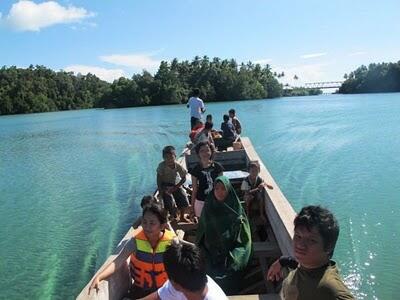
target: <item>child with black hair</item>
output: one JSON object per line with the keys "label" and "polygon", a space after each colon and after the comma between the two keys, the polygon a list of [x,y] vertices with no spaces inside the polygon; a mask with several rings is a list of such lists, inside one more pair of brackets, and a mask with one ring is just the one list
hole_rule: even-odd
{"label": "child with black hair", "polygon": [[303,208],[294,220],[294,227],[293,250],[295,258],[287,257],[282,257],[271,265],[268,271],[267,278],[272,281],[279,280],[283,277],[281,271],[282,267],[290,267],[292,270],[282,284],[281,294],[284,299],[309,300],[307,299],[324,300],[353,300],[354,298],[340,277],[336,264],[333,260],[331,260],[339,234],[339,225],[333,214],[328,210],[319,206],[308,206]]}
{"label": "child with black hair", "polygon": [[186,180],[187,171],[176,161],[176,154],[174,146],[165,146],[162,152],[163,160],[159,165],[157,169],[157,185],[165,207],[172,217],[176,218],[176,213],[174,204],[174,200],[177,207],[180,213],[180,221],[185,222],[190,222],[185,216],[186,209],[189,205],[188,197],[182,186]]}
{"label": "child with black hair", "polygon": [[260,170],[260,165],[258,161],[251,161],[248,166],[249,174],[242,182],[241,189],[244,194],[244,198],[246,206],[246,213],[250,220],[253,216],[251,211],[253,206],[256,205],[257,209],[257,216],[261,218],[265,224],[266,220],[265,215],[264,188],[273,189],[273,186],[264,182],[262,178],[259,176]]}
{"label": "child with black hair", "polygon": [[227,147],[231,147],[236,139],[237,137],[234,126],[230,120],[229,121],[229,116],[225,114],[223,117],[223,122],[221,123],[221,127],[222,137],[218,142],[218,150],[221,151],[227,150]]}
{"label": "child with black hair", "polygon": [[209,142],[200,142],[194,149],[199,158],[199,162],[194,168],[189,171],[192,176],[192,183],[193,189],[192,193],[191,202],[193,213],[196,217],[200,217],[203,206],[207,195],[212,191],[215,178],[223,174],[223,169],[222,165],[217,162],[213,161],[213,157],[214,149]]}
{"label": "child with black hair", "polygon": [[165,267],[169,280],[156,292],[141,300],[154,300],[158,299],[165,300],[195,300],[199,299],[210,300],[227,300],[225,293],[215,282],[212,278],[206,275],[204,260],[198,247],[192,244],[182,242],[178,243],[173,242],[164,253],[163,258]]}
{"label": "child with black hair", "polygon": [[208,142],[214,145],[214,140],[213,140],[211,132],[212,132],[213,124],[212,122],[206,122],[203,129],[196,134],[193,140],[194,145],[196,145],[201,142]]}
{"label": "child with black hair", "polygon": [[236,115],[235,109],[230,109],[229,112],[229,118],[230,118],[233,125],[235,129],[235,132],[239,135],[240,135],[242,131],[242,127],[240,122]]}
{"label": "child with black hair", "polygon": [[89,288],[89,293],[94,290],[98,291],[101,287],[101,281],[105,280],[119,269],[125,267],[129,258],[130,274],[134,283],[127,297],[134,299],[143,297],[155,291],[163,285],[168,280],[163,261],[163,254],[168,246],[176,237],[174,233],[167,229],[167,213],[163,207],[157,203],[152,202],[144,206],[142,214],[142,226],[137,233],[126,242],[122,250],[110,264],[105,269],[98,273],[92,281]]}
{"label": "child with black hair", "polygon": [[[220,139],[222,137],[221,133],[214,129],[211,129],[211,136],[214,142],[215,145],[215,142],[216,144],[215,139]],[[209,114],[206,117],[206,122],[211,123],[213,123],[212,116],[213,115]]]}
{"label": "child with black hair", "polygon": [[[140,205],[142,209],[147,205],[149,205],[152,203],[156,203],[157,201],[158,200],[154,197],[150,195],[144,195],[142,199]],[[142,217],[141,216],[136,219],[136,220],[132,225],[133,228],[135,229],[139,227],[141,225],[142,221]]]}

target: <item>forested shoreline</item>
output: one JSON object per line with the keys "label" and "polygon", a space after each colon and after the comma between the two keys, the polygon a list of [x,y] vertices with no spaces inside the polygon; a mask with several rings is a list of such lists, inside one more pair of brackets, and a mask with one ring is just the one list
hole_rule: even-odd
{"label": "forested shoreline", "polygon": [[291,89],[284,89],[283,92],[283,97],[302,96],[308,96],[319,95],[323,93],[321,89],[308,89],[301,87],[295,87]]}
{"label": "forested shoreline", "polygon": [[[83,75],[70,72],[60,71],[56,72],[44,66],[31,66],[27,68],[8,67],[4,66],[0,69],[0,115],[29,113],[92,108],[116,108],[153,105],[178,104],[186,101],[195,87],[199,88],[205,102],[230,101],[238,100],[274,98],[284,96],[296,96],[317,95],[323,92],[317,89],[311,90],[302,88],[284,89],[277,79],[283,75],[272,72],[269,65],[262,66],[251,62],[239,64],[233,59],[228,60],[217,58],[210,59],[206,56],[201,58],[197,56],[191,61],[179,61],[175,58],[170,62],[162,61],[157,72],[153,75],[146,71],[128,78],[122,77],[111,83],[102,80],[92,74]],[[345,80],[338,92],[343,94],[354,93],[400,92],[400,61],[396,63],[387,63],[371,64],[367,67],[363,65],[349,74],[344,76]]]}
{"label": "forested shoreline", "polygon": [[56,72],[43,66],[31,66],[25,69],[14,67],[1,67],[0,72],[0,115],[55,111],[98,107],[113,108],[152,105],[177,104],[186,101],[194,87],[199,88],[202,96],[206,102],[226,101],[274,98],[282,96],[283,92],[282,86],[276,78],[269,65],[263,66],[249,62],[245,64],[239,64],[233,59],[228,60],[217,58],[210,59],[205,56],[201,58],[197,56],[191,61],[179,61],[175,58],[170,62],[162,61],[157,72],[153,75],[146,71],[135,75],[130,79],[122,77],[112,83],[101,80],[93,74],[83,75],[62,71]]}
{"label": "forested shoreline", "polygon": [[372,63],[367,67],[363,65],[358,68],[349,74],[344,75],[345,80],[338,92],[343,94],[362,93],[394,92],[400,92],[400,60],[396,63]]}

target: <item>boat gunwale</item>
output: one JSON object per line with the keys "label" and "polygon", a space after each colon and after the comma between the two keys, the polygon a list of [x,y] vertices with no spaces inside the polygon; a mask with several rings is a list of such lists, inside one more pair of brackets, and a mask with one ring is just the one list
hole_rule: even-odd
{"label": "boat gunwale", "polygon": [[[265,188],[265,212],[269,221],[279,247],[283,255],[293,255],[293,249],[292,245],[294,228],[293,221],[295,217],[295,212],[264,164],[258,155],[248,137],[241,137],[241,142],[249,161],[258,161],[260,165],[260,177],[274,187],[272,190]],[[109,290],[113,290],[113,285],[119,283],[114,283],[113,278],[118,276],[117,272],[108,278],[102,281],[99,288],[102,290],[102,294],[96,294],[93,290],[89,296],[88,289],[93,279],[118,255],[119,251],[126,241],[130,239],[134,234],[135,229],[130,228],[118,245],[115,251],[110,255],[85,286],[77,297],[78,300],[89,299],[115,299]],[[177,160],[186,167],[186,163],[185,159],[190,149],[187,144]],[[157,197],[158,191],[153,194]],[[128,257],[127,264],[130,259]]]}

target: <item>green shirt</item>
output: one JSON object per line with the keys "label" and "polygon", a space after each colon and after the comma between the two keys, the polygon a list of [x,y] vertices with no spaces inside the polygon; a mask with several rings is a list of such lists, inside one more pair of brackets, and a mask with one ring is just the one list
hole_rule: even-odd
{"label": "green shirt", "polygon": [[288,277],[284,281],[282,286],[281,295],[282,299],[289,300],[346,300],[350,299],[354,300],[354,298],[343,282],[336,267],[336,263],[331,260],[329,264],[318,269],[308,270],[299,267],[289,273]]}
{"label": "green shirt", "polygon": [[[177,178],[179,174],[180,180],[179,178],[179,182],[181,179],[186,178],[187,171],[185,170],[183,166],[176,162],[175,163],[175,167],[173,168],[169,167],[164,160],[159,165],[157,169],[158,180],[158,184],[169,184],[174,185],[178,182]],[[160,185],[159,188],[161,188]]]}

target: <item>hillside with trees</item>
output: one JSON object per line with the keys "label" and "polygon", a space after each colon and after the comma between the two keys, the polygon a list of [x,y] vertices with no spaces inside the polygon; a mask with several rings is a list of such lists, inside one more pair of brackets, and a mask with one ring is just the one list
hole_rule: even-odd
{"label": "hillside with trees", "polygon": [[170,62],[162,61],[157,72],[154,76],[145,71],[141,74],[134,75],[131,79],[121,78],[113,82],[98,104],[102,107],[125,107],[147,105],[174,104],[182,103],[187,100],[194,86],[199,88],[202,96],[206,102],[273,98],[282,96],[282,86],[276,79],[268,65],[264,67],[250,62],[238,65],[234,59],[228,60],[222,60],[214,57],[211,61],[206,56],[202,58],[196,57],[191,61],[179,61],[175,58]]}
{"label": "hillside with trees", "polygon": [[400,61],[396,63],[372,63],[367,67],[363,65],[358,68],[349,74],[344,74],[345,82],[340,86],[339,93],[347,94],[356,93],[367,93],[390,92],[400,92]]}
{"label": "hillside with trees", "polygon": [[273,98],[282,96],[282,86],[272,72],[269,65],[263,66],[251,62],[239,64],[233,59],[229,60],[217,58],[210,59],[205,56],[201,58],[197,56],[191,61],[179,61],[175,58],[170,62],[162,61],[157,72],[153,75],[146,71],[134,75],[131,79],[122,77],[110,84],[101,80],[93,74],[83,75],[62,71],[56,72],[43,66],[31,66],[26,69],[14,67],[1,67],[0,72],[0,115],[77,109],[98,107],[113,108],[152,105],[177,104],[186,101],[194,87],[199,88],[202,96],[206,102]]}
{"label": "hillside with trees", "polygon": [[87,108],[91,108],[104,94],[110,85],[91,74],[75,76],[73,73],[63,72],[64,71],[57,72],[42,66],[31,67],[24,69],[13,67],[7,68],[3,66],[0,70],[0,115],[55,111]]}

